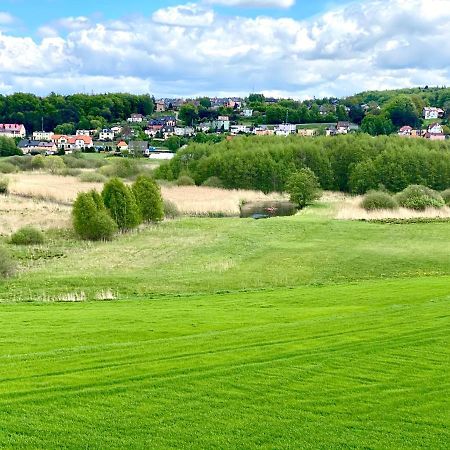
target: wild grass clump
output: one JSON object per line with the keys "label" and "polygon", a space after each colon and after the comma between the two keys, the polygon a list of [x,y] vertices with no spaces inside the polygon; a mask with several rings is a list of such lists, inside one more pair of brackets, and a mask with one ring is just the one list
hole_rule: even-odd
{"label": "wild grass clump", "polygon": [[212,176],[203,182],[202,186],[216,188],[222,188],[225,186],[224,185],[220,178],[215,176]]}
{"label": "wild grass clump", "polygon": [[82,170],[81,169],[73,168],[69,168],[65,167],[67,168],[62,169],[58,174],[62,176],[67,176],[78,177],[82,172]]}
{"label": "wild grass clump", "polygon": [[447,189],[442,192],[441,191],[441,195],[446,205],[450,206],[450,189]]}
{"label": "wild grass clump", "polygon": [[79,178],[80,181],[86,183],[103,183],[107,181],[107,177],[97,172],[85,172],[80,175]]}
{"label": "wild grass clump", "polygon": [[392,210],[398,208],[398,204],[396,200],[388,193],[383,191],[369,191],[364,197],[361,203],[361,207],[368,211],[379,210],[385,209],[388,210]]}
{"label": "wild grass clump", "polygon": [[186,175],[181,175],[176,181],[176,185],[179,186],[194,186],[195,184],[195,182],[190,176]]}
{"label": "wild grass clump", "polygon": [[257,214],[266,216],[270,217],[285,216],[291,216],[296,214],[297,210],[296,206],[293,202],[285,201],[258,201],[256,202],[248,202],[241,204],[240,209],[240,218],[246,218],[251,217]]}
{"label": "wild grass clump", "polygon": [[9,254],[4,248],[0,247],[0,278],[6,278],[13,275],[15,271],[15,265]]}
{"label": "wild grass clump", "polygon": [[422,211],[428,207],[437,208],[441,208],[446,205],[441,195],[437,192],[425,186],[419,185],[410,185],[395,197],[400,206],[411,209]]}
{"label": "wild grass clump", "polygon": [[17,167],[9,162],[5,161],[1,162],[0,163],[0,173],[7,174],[13,173],[17,172]]}
{"label": "wild grass clump", "polygon": [[28,246],[31,245],[40,245],[44,243],[44,236],[42,232],[38,229],[34,227],[30,226],[26,226],[21,228],[12,235],[9,242],[14,245]]}
{"label": "wild grass clump", "polygon": [[4,177],[0,177],[0,194],[5,195],[7,195],[9,191],[9,182],[8,178]]}
{"label": "wild grass clump", "polygon": [[181,214],[177,206],[174,202],[170,200],[164,199],[163,203],[164,213],[164,217],[169,219],[173,219],[179,217]]}

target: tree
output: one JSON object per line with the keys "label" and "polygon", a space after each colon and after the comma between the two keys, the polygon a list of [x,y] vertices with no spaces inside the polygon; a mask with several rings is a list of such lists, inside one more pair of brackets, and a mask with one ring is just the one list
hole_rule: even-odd
{"label": "tree", "polygon": [[111,216],[114,220],[121,231],[125,231],[137,227],[141,220],[139,212],[133,192],[118,178],[113,178],[105,184],[102,194],[103,200],[106,207],[109,211]]}
{"label": "tree", "polygon": [[420,119],[419,114],[414,103],[410,97],[406,95],[400,95],[394,98],[385,106],[385,111],[392,122],[396,127],[401,127],[407,125],[414,127],[418,127],[420,124]]}
{"label": "tree", "polygon": [[181,120],[187,125],[193,125],[198,119],[198,111],[196,107],[192,104],[189,103],[185,104],[180,107],[179,116],[180,120]]}
{"label": "tree", "polygon": [[151,178],[141,174],[136,180],[132,187],[136,202],[139,209],[142,220],[146,222],[154,222],[162,220],[164,216],[164,208],[159,185]]}
{"label": "tree", "polygon": [[210,108],[211,106],[211,101],[209,97],[202,97],[204,98],[200,98],[199,102],[202,107],[205,108]]}
{"label": "tree", "polygon": [[391,134],[394,130],[394,126],[391,120],[383,114],[381,115],[373,115],[369,114],[363,119],[361,126],[361,130],[373,136],[383,135],[387,135]]}
{"label": "tree", "polygon": [[304,168],[290,176],[286,185],[286,189],[290,196],[291,201],[296,204],[301,208],[303,208],[315,200],[320,198],[321,192],[319,181],[317,177],[312,170],[308,168]]}
{"label": "tree", "polygon": [[102,197],[95,191],[84,193],[79,193],[74,203],[72,214],[72,218],[74,229],[80,238],[87,240],[111,240],[114,234],[117,230],[117,225],[108,213],[104,205]]}
{"label": "tree", "polygon": [[62,171],[66,166],[63,159],[59,156],[49,156],[44,159],[44,168],[50,172],[52,174],[56,174]]}
{"label": "tree", "polygon": [[0,139],[0,157],[19,155],[23,154],[22,153],[17,147],[14,139],[1,136]]}
{"label": "tree", "polygon": [[170,150],[174,152],[178,150],[181,146],[181,138],[175,135],[170,137],[165,141],[165,146]]}
{"label": "tree", "polygon": [[54,130],[55,134],[70,135],[74,134],[76,130],[75,129],[75,125],[72,123],[64,123],[57,126],[56,126]]}

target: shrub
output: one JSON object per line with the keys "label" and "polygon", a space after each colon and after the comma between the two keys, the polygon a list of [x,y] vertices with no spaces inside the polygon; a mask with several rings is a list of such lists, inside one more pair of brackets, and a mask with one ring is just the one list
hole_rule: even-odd
{"label": "shrub", "polygon": [[103,240],[111,240],[114,234],[117,230],[117,225],[108,213],[104,205],[102,197],[95,191],[84,193],[79,193],[74,203],[72,214],[73,225],[76,233],[83,239],[96,241]]}
{"label": "shrub", "polygon": [[17,172],[17,167],[9,162],[3,161],[5,162],[0,162],[0,173],[8,174],[9,173],[13,173]]}
{"label": "shrub", "polygon": [[450,206],[450,189],[447,189],[441,193],[441,195],[446,205]]}
{"label": "shrub", "polygon": [[59,175],[66,176],[78,177],[82,172],[81,169],[72,168],[68,168],[66,167],[59,172]]}
{"label": "shrub", "polygon": [[39,230],[31,226],[27,226],[20,229],[13,234],[10,239],[10,243],[14,245],[39,245],[44,243],[44,237],[43,233]]}
{"label": "shrub", "polygon": [[185,175],[181,175],[176,181],[176,184],[179,186],[194,186],[195,184],[194,180],[189,176]]}
{"label": "shrub", "polygon": [[113,178],[105,184],[102,194],[103,200],[106,207],[109,211],[111,216],[118,226],[121,231],[129,230],[138,226],[141,220],[138,207],[137,207],[133,192],[122,181],[117,178]]}
{"label": "shrub", "polygon": [[202,185],[206,187],[218,188],[222,188],[224,187],[223,183],[219,178],[215,176],[212,176],[210,177],[204,181]]}
{"label": "shrub", "polygon": [[320,198],[321,192],[319,181],[317,177],[312,170],[308,168],[304,168],[290,176],[286,185],[286,189],[290,196],[291,201],[296,204],[302,209],[316,199]]}
{"label": "shrub", "polygon": [[85,172],[80,175],[79,178],[81,182],[92,183],[104,183],[107,179],[105,176],[100,173],[96,172]]}
{"label": "shrub", "polygon": [[100,173],[108,177],[129,178],[138,174],[139,172],[139,167],[134,160],[123,158],[121,159],[114,160],[112,164],[106,165],[99,169]]}
{"label": "shrub", "polygon": [[4,177],[0,177],[0,194],[6,195],[9,191],[9,181],[8,179]]}
{"label": "shrub", "polygon": [[33,169],[32,164],[32,162],[34,158],[31,156],[13,156],[8,158],[5,162],[7,162],[13,165],[19,170],[25,171]]}
{"label": "shrub", "polygon": [[169,219],[173,219],[179,217],[181,214],[178,208],[175,203],[169,200],[165,199],[164,199],[163,203],[164,211],[164,217],[165,217]]}
{"label": "shrub", "polygon": [[416,210],[424,210],[428,207],[440,208],[445,205],[443,198],[439,193],[425,186],[419,185],[411,185],[396,195],[396,199],[401,206]]}
{"label": "shrub", "polygon": [[62,173],[62,172],[66,167],[66,166],[62,157],[58,156],[49,156],[44,159],[44,169],[51,173],[51,174],[55,174]]}
{"label": "shrub", "polygon": [[246,218],[251,217],[256,214],[266,215],[270,217],[283,216],[291,216],[296,214],[297,210],[296,206],[294,203],[286,201],[260,201],[258,202],[253,202],[245,203],[240,206],[240,218]]}
{"label": "shrub", "polygon": [[388,209],[390,210],[398,208],[398,204],[396,201],[389,193],[381,191],[369,191],[364,197],[361,203],[362,208],[369,211],[373,210],[384,209]]}
{"label": "shrub", "polygon": [[134,194],[141,216],[142,220],[147,222],[154,221],[159,221],[163,219],[164,213],[163,201],[161,195],[160,188],[152,178],[144,175],[140,175],[132,186],[132,190]]}
{"label": "shrub", "polygon": [[31,169],[34,170],[39,170],[44,168],[45,166],[45,157],[41,155],[37,155],[31,158]]}
{"label": "shrub", "polygon": [[8,253],[5,249],[0,247],[0,278],[5,278],[10,276],[14,274],[15,270],[15,265]]}

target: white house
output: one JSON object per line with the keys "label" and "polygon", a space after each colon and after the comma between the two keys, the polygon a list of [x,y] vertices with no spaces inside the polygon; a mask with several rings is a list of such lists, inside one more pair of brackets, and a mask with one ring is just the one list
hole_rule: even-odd
{"label": "white house", "polygon": [[218,129],[222,129],[225,131],[229,131],[230,129],[230,120],[228,116],[219,116],[217,120],[217,127]]}
{"label": "white house", "polygon": [[130,118],[127,119],[128,122],[133,123],[142,123],[144,119],[144,118],[142,114],[131,114]]}
{"label": "white house", "polygon": [[104,129],[100,132],[99,136],[99,140],[104,141],[113,141],[115,136],[114,132],[110,129]]}
{"label": "white house", "polygon": [[303,128],[298,130],[298,134],[301,136],[306,137],[313,137],[317,135],[318,133],[319,132],[315,129],[305,129]]}
{"label": "white house", "polygon": [[234,125],[230,127],[230,130],[231,134],[238,135],[236,134],[242,133],[249,134],[251,131],[250,127],[249,127],[245,125]]}
{"label": "white house", "polygon": [[438,123],[434,123],[429,125],[428,130],[427,128],[428,133],[437,134],[444,134],[443,129],[443,127]]}
{"label": "white house", "polygon": [[128,144],[124,141],[120,141],[117,145],[117,149],[120,151],[125,151],[129,149],[129,148]]}
{"label": "white house", "polygon": [[253,110],[251,109],[246,109],[248,108],[244,109],[242,114],[244,117],[251,118],[253,115]]}
{"label": "white house", "polygon": [[76,133],[77,136],[93,136],[95,134],[96,130],[85,130],[79,129],[81,130],[77,130]]}
{"label": "white house", "polygon": [[57,135],[53,135],[52,140],[56,145],[59,149],[67,151],[78,150],[82,150],[88,148],[93,147],[93,139],[89,136],[79,136]]}
{"label": "white house", "polygon": [[295,134],[297,132],[297,128],[295,124],[281,124],[276,127],[275,132],[276,135],[281,135],[286,136],[291,134]]}
{"label": "white house", "polygon": [[26,130],[23,124],[0,124],[0,136],[12,138],[18,138],[16,137],[24,138],[26,135]]}
{"label": "white house", "polygon": [[423,110],[423,115],[424,119],[435,119],[442,118],[444,115],[445,111],[440,108],[432,107],[424,107]]}
{"label": "white house", "polygon": [[348,134],[350,130],[350,123],[348,122],[341,121],[337,123],[336,130],[336,134]]}
{"label": "white house", "polygon": [[32,138],[36,141],[51,141],[54,133],[53,132],[35,131],[37,132],[33,132]]}

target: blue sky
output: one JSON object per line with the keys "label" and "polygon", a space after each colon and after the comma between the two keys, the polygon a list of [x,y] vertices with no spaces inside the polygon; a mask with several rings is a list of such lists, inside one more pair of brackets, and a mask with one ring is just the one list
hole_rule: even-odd
{"label": "blue sky", "polygon": [[153,94],[157,97],[187,97],[203,95],[245,95],[252,91],[263,92],[267,95],[300,98],[349,95],[364,90],[450,84],[450,0],[167,0],[131,0],[123,1],[99,0],[0,0],[0,94],[24,91],[45,95],[51,92],[61,93],[122,91]]}

